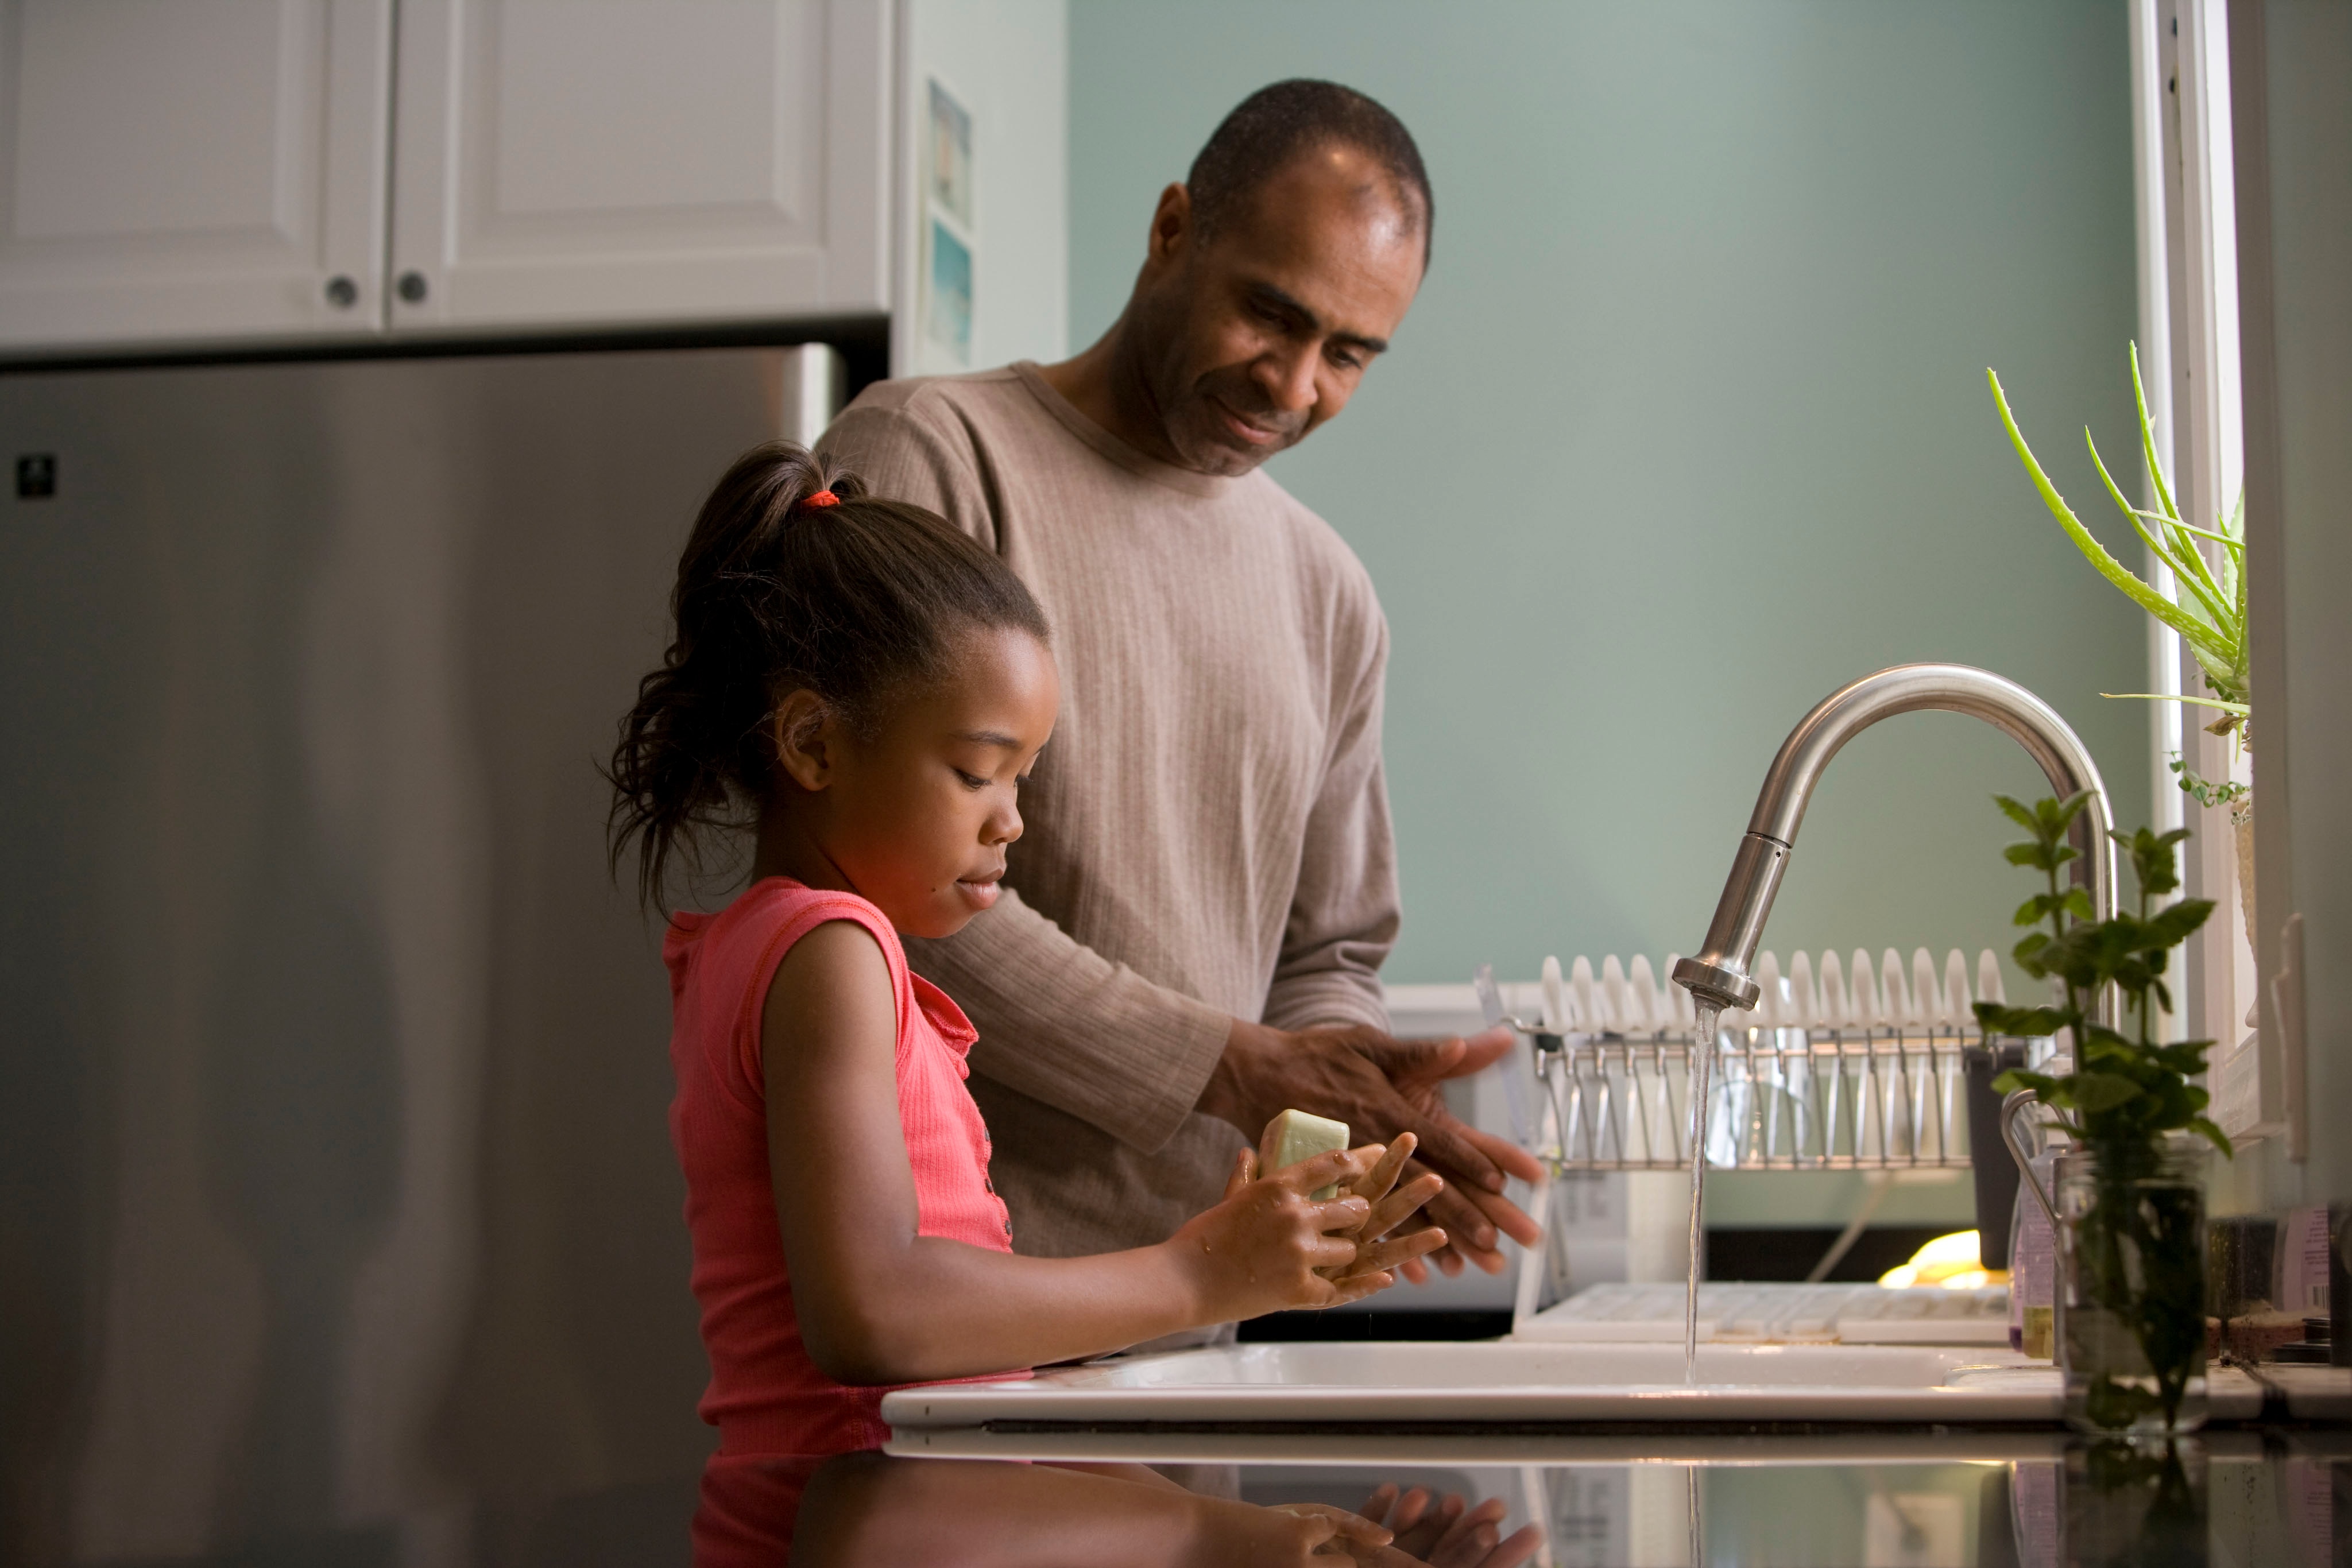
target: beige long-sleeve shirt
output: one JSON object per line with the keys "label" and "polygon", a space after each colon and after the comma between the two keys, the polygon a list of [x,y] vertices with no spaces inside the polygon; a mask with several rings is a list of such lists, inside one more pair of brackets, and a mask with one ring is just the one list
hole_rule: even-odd
{"label": "beige long-sleeve shirt", "polygon": [[1049,616],[1063,691],[1058,724],[1022,795],[1025,835],[1012,847],[1005,896],[951,939],[907,942],[912,964],[960,1002],[979,1028],[972,1086],[994,1140],[993,1180],[1011,1209],[1017,1249],[1065,1257],[1157,1241],[1217,1198],[1241,1134],[1194,1109],[1235,1016],[1289,1029],[1338,1021],[1387,1026],[1377,974],[1400,925],[1392,841],[1380,753],[1386,628],[1368,573],[1333,530],[1263,473],[1221,479],[1157,463],[1091,423],[1025,363],[973,376],[886,382],[866,391],[823,438],[878,494],[929,507],[1003,556]]}

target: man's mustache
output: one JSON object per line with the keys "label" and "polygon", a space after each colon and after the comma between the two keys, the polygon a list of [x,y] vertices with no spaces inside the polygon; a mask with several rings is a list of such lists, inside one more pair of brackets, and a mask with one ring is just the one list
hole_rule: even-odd
{"label": "man's mustache", "polygon": [[1222,389],[1204,389],[1209,396],[1237,416],[1262,428],[1285,434],[1292,434],[1304,427],[1307,416],[1304,411],[1282,411],[1275,409],[1262,395],[1236,396]]}

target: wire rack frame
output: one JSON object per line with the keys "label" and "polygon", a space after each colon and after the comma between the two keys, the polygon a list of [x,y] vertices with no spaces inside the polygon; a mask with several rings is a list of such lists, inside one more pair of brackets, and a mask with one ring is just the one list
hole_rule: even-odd
{"label": "wire rack frame", "polygon": [[[1975,1030],[1914,1026],[1863,1029],[1746,1028],[1719,1033],[1705,1134],[1710,1167],[1751,1170],[1842,1170],[1967,1166],[1969,1163],[1964,1113],[1964,1050],[1982,1040]],[[1534,1067],[1545,1120],[1538,1153],[1556,1170],[1685,1169],[1689,1163],[1688,1074],[1694,1038],[1686,1030],[1640,1034],[1537,1035]]]}

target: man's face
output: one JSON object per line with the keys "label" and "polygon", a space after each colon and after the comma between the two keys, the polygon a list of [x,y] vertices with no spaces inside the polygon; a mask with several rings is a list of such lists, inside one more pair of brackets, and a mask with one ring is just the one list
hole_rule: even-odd
{"label": "man's face", "polygon": [[1273,176],[1204,243],[1191,224],[1190,203],[1179,187],[1162,200],[1139,296],[1138,337],[1142,371],[1170,445],[1183,466],[1210,475],[1242,476],[1338,414],[1407,312],[1422,278],[1424,225],[1377,164],[1355,149],[1333,144],[1304,154]]}

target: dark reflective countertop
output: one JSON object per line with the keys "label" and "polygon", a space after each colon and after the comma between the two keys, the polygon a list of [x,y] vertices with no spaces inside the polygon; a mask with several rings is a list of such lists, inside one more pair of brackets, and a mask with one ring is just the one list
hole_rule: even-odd
{"label": "dark reflective countertop", "polygon": [[[718,1458],[695,1469],[590,1488],[451,1487],[432,1502],[379,1512],[372,1522],[294,1528],[215,1515],[205,1548],[129,1554],[18,1538],[0,1563],[117,1563],[174,1568],[759,1568],[856,1564],[1012,1565],[1443,1564],[1449,1568],[1853,1565],[1856,1568],[2028,1568],[2137,1563],[2289,1568],[2352,1564],[2352,1427],[2298,1425],[2217,1428],[2165,1448],[2090,1445],[2051,1430],[1907,1427],[1739,1434],[1658,1428],[1507,1433],[944,1431],[902,1437],[890,1450],[819,1458]],[[121,1514],[85,1517],[90,1533],[123,1534]]]}
{"label": "dark reflective countertop", "polygon": [[1766,1437],[1561,1436],[1416,1437],[1089,1436],[968,1437],[955,1455],[872,1453],[823,1458],[717,1460],[703,1474],[687,1533],[697,1568],[762,1564],[1267,1564],[1349,1562],[1481,1568],[1727,1564],[1979,1565],[2012,1568],[2103,1563],[2316,1565],[2352,1563],[2352,1431],[2305,1427],[2217,1431],[2169,1446],[2084,1445],[2047,1432],[1916,1431]]}
{"label": "dark reflective countertop", "polygon": [[[1470,1568],[1656,1564],[2051,1565],[2125,1563],[2298,1565],[2352,1562],[2352,1432],[2278,1429],[2221,1432],[2166,1448],[2078,1445],[2051,1434],[1899,1433],[1775,1437],[1193,1438],[1175,1441],[1140,1437],[1001,1443],[1006,1458],[856,1454],[829,1459],[717,1461],[705,1475],[692,1531],[698,1565],[886,1563],[1438,1563]],[[1367,1517],[1395,1527],[1392,1540],[1361,1523]]]}

